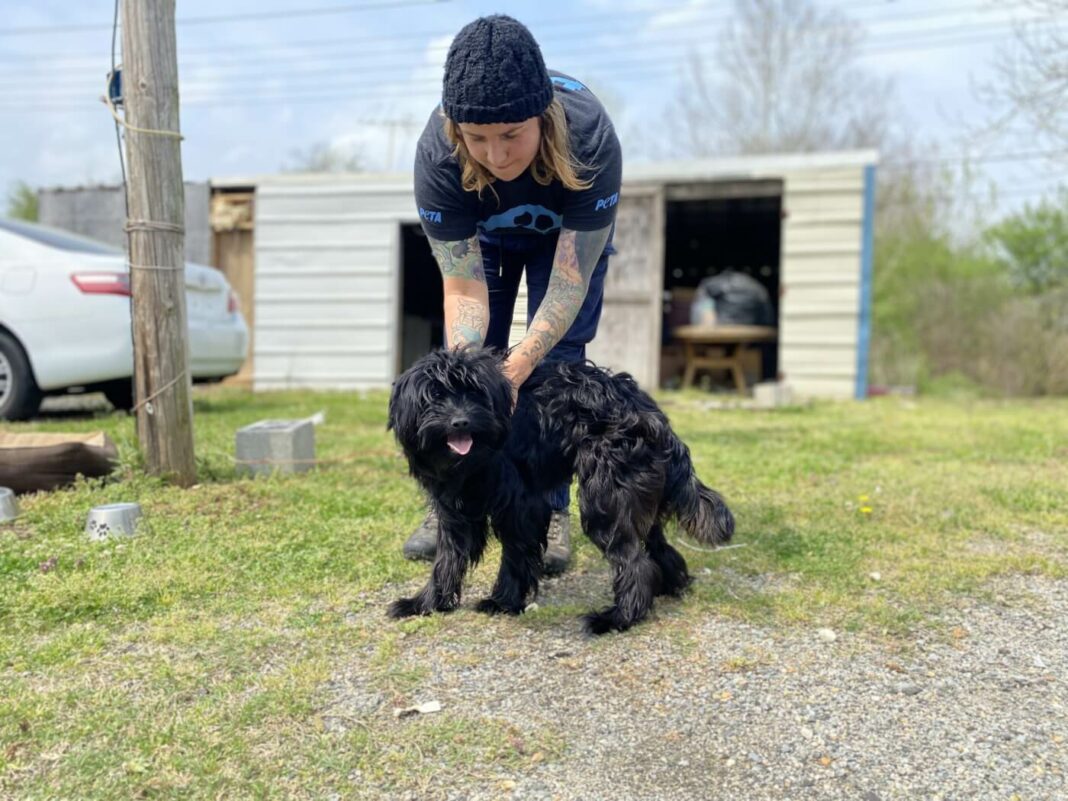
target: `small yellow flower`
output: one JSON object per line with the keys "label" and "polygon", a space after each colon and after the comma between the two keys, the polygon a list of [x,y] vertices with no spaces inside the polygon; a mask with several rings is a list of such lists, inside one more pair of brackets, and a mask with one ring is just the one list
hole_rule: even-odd
{"label": "small yellow flower", "polygon": [[861,495],[858,497],[858,501],[862,503],[866,503],[870,500],[868,495]]}
{"label": "small yellow flower", "polygon": [[859,509],[862,514],[869,515],[873,512],[873,508],[870,506],[864,506]]}

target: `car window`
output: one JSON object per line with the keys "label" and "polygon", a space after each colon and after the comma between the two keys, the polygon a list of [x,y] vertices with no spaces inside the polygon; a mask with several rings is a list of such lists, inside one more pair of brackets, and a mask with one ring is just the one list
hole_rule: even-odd
{"label": "car window", "polygon": [[71,233],[30,223],[9,219],[0,219],[0,230],[20,236],[42,245],[62,250],[97,255],[122,255],[124,251],[107,244]]}

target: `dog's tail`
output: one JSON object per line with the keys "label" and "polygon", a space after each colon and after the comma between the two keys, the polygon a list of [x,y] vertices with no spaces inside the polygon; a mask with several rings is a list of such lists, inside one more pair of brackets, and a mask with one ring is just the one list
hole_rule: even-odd
{"label": "dog's tail", "polygon": [[721,495],[701,482],[695,473],[687,446],[675,437],[671,448],[673,452],[668,479],[668,499],[681,526],[693,537],[699,541],[711,545],[721,544],[729,541],[733,534],[735,525],[734,517]]}

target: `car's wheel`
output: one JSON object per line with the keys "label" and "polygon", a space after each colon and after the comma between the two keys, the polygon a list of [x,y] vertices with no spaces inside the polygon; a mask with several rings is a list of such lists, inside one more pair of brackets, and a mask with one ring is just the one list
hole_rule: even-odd
{"label": "car's wheel", "polygon": [[0,419],[17,420],[27,419],[35,415],[40,406],[42,395],[33,376],[28,360],[20,344],[7,333],[0,331]]}
{"label": "car's wheel", "polygon": [[120,379],[109,382],[102,387],[102,391],[107,399],[117,411],[129,412],[133,407],[133,390],[132,379]]}

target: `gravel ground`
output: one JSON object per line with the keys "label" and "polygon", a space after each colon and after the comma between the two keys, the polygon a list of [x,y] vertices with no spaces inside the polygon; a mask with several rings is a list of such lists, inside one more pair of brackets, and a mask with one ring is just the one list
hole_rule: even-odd
{"label": "gravel ground", "polygon": [[[963,602],[907,643],[885,643],[840,631],[762,628],[712,616],[695,622],[681,620],[678,604],[664,603],[660,615],[634,632],[590,641],[582,637],[575,621],[536,625],[537,612],[518,620],[489,619],[463,612],[443,631],[401,639],[398,666],[424,668],[427,676],[410,695],[411,702],[440,701],[443,714],[503,721],[534,738],[548,730],[564,741],[560,753],[507,776],[494,766],[467,765],[463,773],[449,775],[448,788],[403,793],[367,785],[368,798],[560,801],[671,799],[857,799],[861,801],[900,799],[1068,799],[1068,582],[1022,576],[998,583],[992,603]],[[417,729],[418,718],[393,719],[392,704],[367,683],[368,656],[355,656],[330,684],[330,701],[322,714],[328,730],[341,733],[361,719]],[[606,600],[607,575],[566,576],[544,583],[540,604],[596,605]],[[377,599],[357,615],[378,621],[386,599]],[[466,595],[467,606],[486,588],[475,586]]]}

